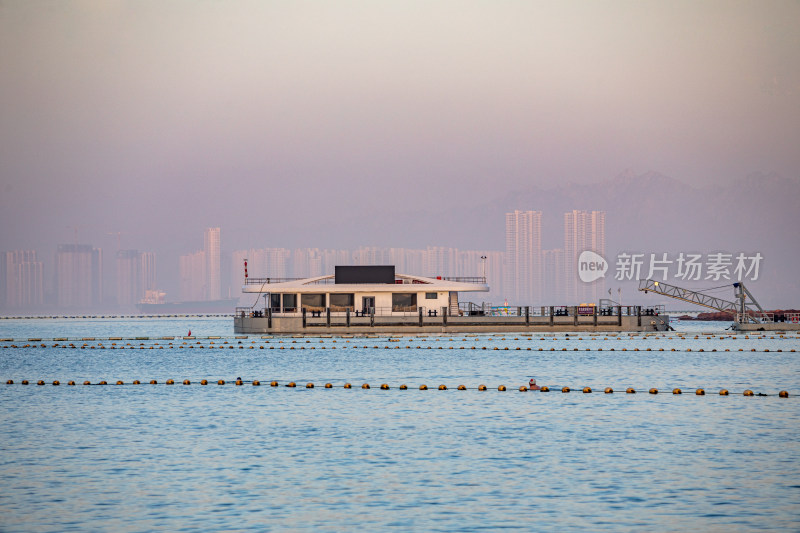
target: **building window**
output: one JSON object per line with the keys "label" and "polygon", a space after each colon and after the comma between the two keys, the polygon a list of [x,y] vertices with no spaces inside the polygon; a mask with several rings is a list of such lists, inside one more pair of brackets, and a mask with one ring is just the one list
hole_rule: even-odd
{"label": "building window", "polygon": [[425,293],[425,299],[428,300],[434,300],[438,299],[438,294],[434,292],[427,292],[429,293]]}
{"label": "building window", "polygon": [[295,312],[297,307],[297,294],[283,294],[283,310],[286,312]]}
{"label": "building window", "polygon": [[327,306],[325,305],[326,301],[325,294],[302,294],[301,296],[302,308],[316,310],[322,310]]}
{"label": "building window", "polygon": [[273,311],[279,312],[281,305],[281,294],[277,293],[270,293],[270,306]]}
{"label": "building window", "polygon": [[417,293],[392,293],[392,311],[396,312],[411,311],[417,311]]}
{"label": "building window", "polygon": [[354,310],[354,293],[331,293],[329,298],[330,302],[330,306],[332,311],[344,311],[347,309]]}

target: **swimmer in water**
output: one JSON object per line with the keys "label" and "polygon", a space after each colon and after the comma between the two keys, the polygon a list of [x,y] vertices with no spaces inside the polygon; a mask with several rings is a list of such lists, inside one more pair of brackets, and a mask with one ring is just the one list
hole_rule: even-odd
{"label": "swimmer in water", "polygon": [[529,390],[539,390],[542,388],[537,385],[536,384],[536,380],[533,378],[531,378],[529,382]]}

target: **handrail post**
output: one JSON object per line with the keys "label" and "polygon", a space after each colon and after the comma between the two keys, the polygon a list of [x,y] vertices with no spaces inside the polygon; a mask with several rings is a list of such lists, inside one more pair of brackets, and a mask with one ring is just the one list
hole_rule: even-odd
{"label": "handrail post", "polygon": [[418,310],[418,316],[419,326],[423,326],[423,312],[421,307],[419,307]]}
{"label": "handrail post", "polygon": [[622,306],[620,305],[621,306],[617,306],[618,316],[618,322],[617,324],[620,328],[622,325]]}
{"label": "handrail post", "polygon": [[530,323],[530,308],[529,306],[525,306],[525,324],[527,327]]}
{"label": "handrail post", "polygon": [[442,324],[445,328],[447,325],[447,314],[448,308],[446,307],[442,307]]}
{"label": "handrail post", "polygon": [[578,306],[574,306],[572,307],[573,313],[573,325],[576,326],[578,325]]}
{"label": "handrail post", "polygon": [[304,328],[305,329],[307,324],[306,319],[306,314],[307,308],[303,307],[302,310],[302,328]]}
{"label": "handrail post", "polygon": [[370,327],[374,327],[375,309],[374,307],[370,307]]}
{"label": "handrail post", "polygon": [[593,324],[595,328],[597,327],[598,323],[598,313],[597,306],[593,306]]}
{"label": "handrail post", "polygon": [[347,307],[346,312],[346,325],[349,329],[350,325],[350,309],[351,308]]}
{"label": "handrail post", "polygon": [[326,325],[329,329],[331,325],[331,312],[330,307],[326,307]]}
{"label": "handrail post", "polygon": [[549,309],[549,325],[552,327],[554,324],[554,306],[550,306]]}
{"label": "handrail post", "polygon": [[267,310],[267,314],[268,330],[271,330],[272,328],[272,308],[268,308]]}

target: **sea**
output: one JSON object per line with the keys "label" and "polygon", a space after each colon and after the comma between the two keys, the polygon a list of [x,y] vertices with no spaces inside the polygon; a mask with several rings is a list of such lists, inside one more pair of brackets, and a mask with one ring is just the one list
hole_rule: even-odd
{"label": "sea", "polygon": [[[0,318],[0,531],[346,531],[376,529],[423,531],[469,531],[534,529],[545,531],[800,531],[800,337],[797,332],[736,333],[726,323],[676,322],[674,333],[598,333],[284,337],[234,335],[232,317],[174,317]],[[550,392],[519,390],[533,378]]]}

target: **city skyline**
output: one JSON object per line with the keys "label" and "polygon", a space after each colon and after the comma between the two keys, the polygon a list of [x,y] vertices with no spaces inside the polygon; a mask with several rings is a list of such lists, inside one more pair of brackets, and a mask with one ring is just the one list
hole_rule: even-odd
{"label": "city skyline", "polygon": [[[540,211],[516,211],[506,214],[505,251],[489,250],[462,250],[456,247],[428,246],[422,249],[363,246],[353,249],[287,248],[253,248],[230,252],[230,276],[228,292],[239,298],[244,275],[243,264],[248,260],[250,277],[311,277],[329,274],[339,265],[362,265],[391,264],[404,273],[428,276],[486,277],[490,290],[484,302],[510,305],[564,305],[575,302],[564,297],[575,287],[565,285],[565,280],[576,277],[572,261],[566,261],[564,250],[570,250],[571,243],[580,243],[601,254],[605,251],[605,213],[576,211],[564,214],[564,249],[541,250],[542,228]],[[103,279],[102,250],[86,244],[60,244],[56,253],[55,301],[44,302],[43,263],[36,260],[36,251],[4,252],[2,296],[0,304],[4,310],[45,308],[45,302],[60,308],[112,307],[123,310],[134,310],[137,303],[155,298],[159,301],[172,301],[156,277],[156,254],[132,249],[118,250],[115,256],[115,277],[113,281]],[[211,301],[220,299],[222,284],[222,251],[221,228],[214,227],[203,230],[203,249],[180,256],[178,301]],[[110,283],[115,284],[114,299],[103,297],[102,287]],[[587,291],[575,291],[573,298],[586,299]],[[19,295],[24,285],[28,299],[23,302]],[[603,292],[601,285],[590,293],[595,297]],[[572,220],[583,221],[577,230]]]}

